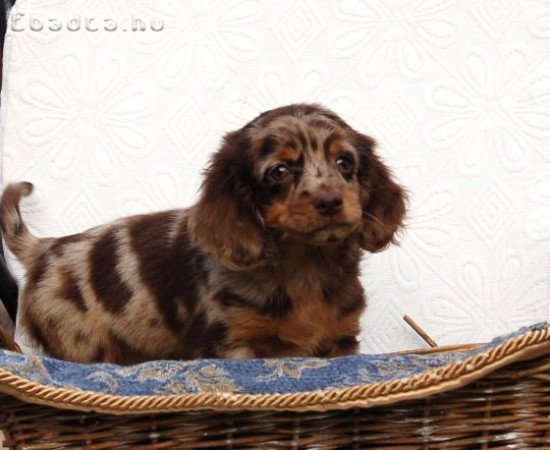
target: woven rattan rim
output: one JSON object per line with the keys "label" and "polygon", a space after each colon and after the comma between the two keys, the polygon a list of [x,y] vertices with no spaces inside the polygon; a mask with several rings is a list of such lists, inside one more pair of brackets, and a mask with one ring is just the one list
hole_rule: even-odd
{"label": "woven rattan rim", "polygon": [[369,407],[393,403],[404,400],[419,398],[460,387],[497,369],[517,361],[527,360],[550,354],[550,328],[525,333],[488,350],[460,361],[407,378],[350,387],[298,393],[272,394],[240,394],[206,393],[177,395],[135,396],[121,396],[47,386],[22,378],[0,368],[0,392],[13,396],[27,402],[47,405],[59,408],[115,414],[136,414],[199,410],[256,410],[320,411],[358,407]]}

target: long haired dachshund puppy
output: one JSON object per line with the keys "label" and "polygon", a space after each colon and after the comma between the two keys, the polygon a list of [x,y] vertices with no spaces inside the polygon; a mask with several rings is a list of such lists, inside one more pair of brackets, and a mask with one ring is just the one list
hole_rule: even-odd
{"label": "long haired dachshund puppy", "polygon": [[265,112],[239,130],[227,134],[206,171],[199,202],[192,207],[129,217],[72,236],[39,239],[31,234],[22,219],[18,205],[21,197],[31,194],[32,184],[25,182],[6,186],[0,207],[2,233],[10,249],[27,268],[26,284],[20,298],[20,325],[50,356],[73,361],[130,364],[153,359],[229,358],[348,355],[358,351],[359,318],[365,307],[365,296],[358,277],[361,249],[374,253],[388,246],[401,226],[405,211],[404,192],[374,152],[374,140],[353,130],[337,115],[318,105],[296,104]]}

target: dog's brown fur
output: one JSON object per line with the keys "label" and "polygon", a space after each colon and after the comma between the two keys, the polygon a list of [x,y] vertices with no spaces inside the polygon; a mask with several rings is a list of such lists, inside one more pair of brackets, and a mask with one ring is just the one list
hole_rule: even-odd
{"label": "dog's brown fur", "polygon": [[22,220],[18,205],[21,197],[32,193],[32,184],[24,182],[7,186],[0,201],[1,227],[8,246],[27,268],[27,282],[21,296],[21,324],[48,354],[58,358],[82,362],[96,361],[129,364],[151,359],[174,358],[183,359],[211,357],[238,358],[281,356],[336,356],[354,353],[358,349],[359,318],[365,307],[364,293],[358,278],[361,249],[377,252],[392,242],[405,214],[404,193],[374,152],[374,140],[353,130],[337,115],[317,105],[298,104],[267,111],[239,130],[226,135],[219,151],[212,157],[198,203],[190,208],[129,217],[72,236],[39,239],[31,234]]}

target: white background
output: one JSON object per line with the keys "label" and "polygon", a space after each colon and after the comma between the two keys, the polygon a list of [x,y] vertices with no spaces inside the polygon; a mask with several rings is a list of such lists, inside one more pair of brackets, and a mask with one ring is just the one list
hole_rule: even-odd
{"label": "white background", "polygon": [[[363,322],[362,351],[379,352],[425,346],[400,318],[406,313],[419,321],[439,344],[485,341],[526,324],[550,319],[550,2],[542,0],[413,0],[273,1],[131,0],[107,1],[19,0],[13,13],[25,14],[7,39],[1,122],[2,172],[4,181],[30,180],[38,187],[35,195],[24,203],[23,212],[33,231],[42,236],[70,234],[127,214],[191,205],[196,198],[203,168],[225,132],[240,127],[261,111],[293,102],[319,102],[336,111],[353,126],[377,138],[381,154],[410,193],[410,213],[401,246],[364,259],[363,282],[370,301]],[[123,31],[133,16],[149,24],[152,19],[164,20],[163,31]],[[64,21],[62,32],[47,31],[49,17]],[[81,29],[72,33],[65,28],[68,19],[80,17]],[[118,20],[118,31],[103,31],[104,18]],[[84,29],[85,18],[93,18],[100,31],[90,32]],[[30,30],[30,18],[41,20],[45,28],[39,32]]]}

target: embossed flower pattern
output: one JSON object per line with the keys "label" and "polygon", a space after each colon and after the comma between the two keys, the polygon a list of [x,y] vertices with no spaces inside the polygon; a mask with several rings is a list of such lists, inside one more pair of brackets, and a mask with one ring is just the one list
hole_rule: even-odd
{"label": "embossed flower pattern", "polygon": [[337,3],[335,10],[336,17],[341,21],[341,26],[337,27],[332,46],[332,52],[338,58],[348,58],[360,54],[367,55],[360,66],[364,83],[374,85],[394,70],[407,77],[417,77],[425,70],[430,58],[427,48],[449,46],[456,37],[457,28],[452,15],[445,13],[455,0],[443,1],[424,0],[419,2],[402,1],[343,0]]}
{"label": "embossed flower pattern", "polygon": [[89,168],[99,183],[108,183],[115,174],[114,170],[120,157],[127,160],[145,156],[151,149],[146,129],[141,127],[149,117],[147,96],[134,87],[126,85],[116,60],[103,58],[93,65],[77,55],[70,54],[61,59],[53,77],[47,82],[38,77],[31,77],[27,82],[26,88],[21,94],[22,101],[28,105],[23,127],[20,131],[21,139],[31,144],[48,150],[47,166],[55,178],[81,170],[82,165],[89,163]]}
{"label": "embossed flower pattern", "polygon": [[[550,214],[550,171],[534,178],[533,182],[529,190],[529,198],[534,206],[533,210],[525,222],[525,227],[524,231],[527,238],[533,242],[544,244],[550,240],[550,222],[548,218]],[[549,310],[550,308],[550,299],[549,301]]]}
{"label": "embossed flower pattern", "polygon": [[427,143],[435,148],[454,148],[459,145],[461,149],[458,155],[458,169],[461,174],[466,176],[478,174],[491,152],[495,153],[502,166],[509,171],[519,171],[530,161],[530,153],[534,151],[547,156],[547,139],[550,134],[548,128],[545,124],[550,122],[550,76],[541,69],[539,61],[529,66],[522,51],[510,51],[493,64],[491,54],[475,52],[466,54],[459,65],[459,75],[435,85],[429,96],[429,105],[440,116],[428,126],[426,137]]}
{"label": "embossed flower pattern", "polygon": [[150,56],[148,63],[154,62],[157,78],[163,86],[172,87],[184,81],[192,85],[196,81],[208,88],[221,88],[227,79],[234,61],[250,61],[260,52],[262,44],[262,34],[258,23],[261,16],[261,3],[254,0],[231,2],[219,0],[206,2],[197,0],[186,1],[183,8],[178,0],[162,0],[158,2],[143,1],[143,11],[148,13],[151,17],[161,18],[164,22],[164,30],[153,37],[138,35],[141,40],[137,41],[138,50],[147,52]]}
{"label": "embossed flower pattern", "polygon": [[[536,316],[543,318],[548,312],[548,283],[547,274],[536,265],[531,264],[525,253],[518,252],[505,255],[500,264],[492,270],[480,259],[475,257],[459,262],[447,289],[424,303],[426,316],[445,321],[445,331],[443,335],[434,330],[434,338],[444,340],[451,343],[463,341],[464,336],[469,336],[472,342],[485,342],[507,329],[516,329],[531,323]],[[529,276],[518,278],[517,273],[529,274]]]}

